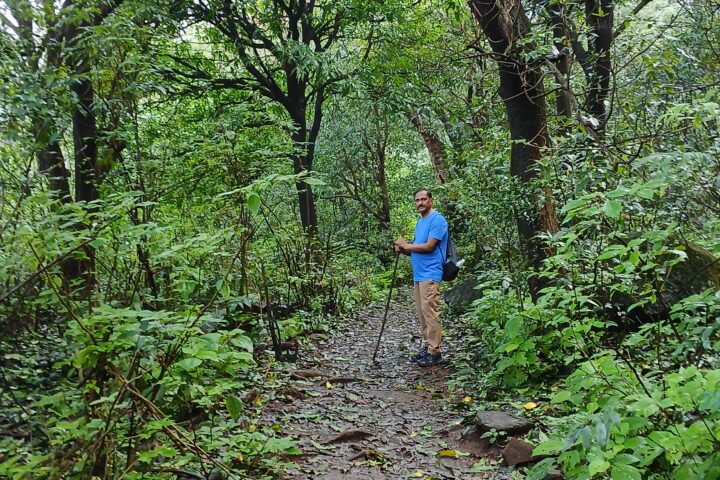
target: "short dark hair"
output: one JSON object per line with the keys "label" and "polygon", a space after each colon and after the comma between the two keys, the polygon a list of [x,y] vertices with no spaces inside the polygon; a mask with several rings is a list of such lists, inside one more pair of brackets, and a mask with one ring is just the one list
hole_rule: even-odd
{"label": "short dark hair", "polygon": [[414,199],[416,195],[421,192],[424,191],[427,193],[428,198],[433,199],[431,191],[426,188],[419,188],[421,189],[416,190],[413,195],[413,197]]}

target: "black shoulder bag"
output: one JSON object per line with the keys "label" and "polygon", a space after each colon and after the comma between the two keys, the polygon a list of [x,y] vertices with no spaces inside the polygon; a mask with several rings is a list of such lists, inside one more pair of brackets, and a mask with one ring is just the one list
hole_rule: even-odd
{"label": "black shoulder bag", "polygon": [[452,240],[450,236],[449,227],[448,230],[448,239],[443,268],[442,281],[452,281],[456,279],[459,273],[460,269],[457,265],[458,260],[456,251]]}

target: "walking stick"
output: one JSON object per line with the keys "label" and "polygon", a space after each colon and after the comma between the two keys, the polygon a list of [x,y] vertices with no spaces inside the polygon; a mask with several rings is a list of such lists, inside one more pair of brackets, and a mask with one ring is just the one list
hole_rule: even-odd
{"label": "walking stick", "polygon": [[396,252],[393,273],[387,300],[385,308],[384,316],[381,328],[373,355],[373,362],[377,361],[376,360],[376,356],[378,352],[380,344],[381,339],[384,331],[387,319],[393,288],[395,282],[400,252]]}

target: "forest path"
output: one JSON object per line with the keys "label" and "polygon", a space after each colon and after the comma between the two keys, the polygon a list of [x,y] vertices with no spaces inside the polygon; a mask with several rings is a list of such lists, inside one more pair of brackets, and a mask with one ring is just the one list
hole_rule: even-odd
{"label": "forest path", "polygon": [[[449,393],[446,382],[450,375],[445,364],[421,369],[408,359],[420,346],[418,327],[409,290],[400,290],[399,301],[392,302],[376,365],[371,360],[382,321],[384,306],[371,306],[355,318],[341,322],[330,336],[316,335],[311,351],[302,351],[285,403],[272,402],[264,409],[266,421],[283,425],[283,433],[298,439],[303,454],[294,459],[298,467],[287,471],[282,478],[329,479],[391,479],[412,478],[435,479],[473,479],[506,478],[503,473],[487,471],[476,472],[470,471],[480,456],[487,456],[474,441],[462,439],[462,412],[455,408],[462,400]],[[444,342],[444,355],[451,357],[458,344],[448,337]]]}

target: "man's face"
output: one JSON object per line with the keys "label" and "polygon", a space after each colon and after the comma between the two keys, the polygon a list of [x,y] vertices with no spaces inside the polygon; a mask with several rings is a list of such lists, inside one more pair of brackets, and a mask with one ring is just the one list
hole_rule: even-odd
{"label": "man's face", "polygon": [[417,211],[422,215],[424,215],[432,208],[433,202],[432,198],[429,197],[427,191],[422,190],[415,195],[414,199]]}

